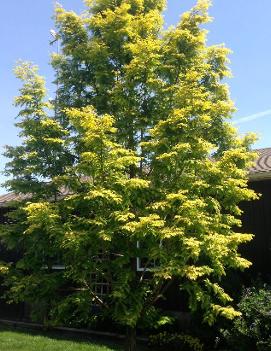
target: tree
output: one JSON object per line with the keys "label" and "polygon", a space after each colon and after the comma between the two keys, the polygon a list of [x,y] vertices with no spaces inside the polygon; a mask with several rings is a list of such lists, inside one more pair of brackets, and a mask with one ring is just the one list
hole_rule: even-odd
{"label": "tree", "polygon": [[[241,225],[239,203],[256,197],[247,187],[248,170],[255,155],[249,150],[254,138],[251,134],[241,139],[227,120],[234,110],[224,78],[229,76],[227,49],[222,46],[206,46],[207,32],[201,26],[210,20],[208,13],[209,1],[200,0],[192,10],[182,15],[179,25],[164,31],[162,13],[165,3],[160,0],[86,0],[87,12],[83,17],[56,7],[56,24],[62,52],[53,56],[53,65],[57,72],[58,93],[54,117],[44,117],[43,88],[25,94],[30,82],[41,82],[40,78],[24,65],[22,71],[25,82],[19,98],[23,119],[28,106],[36,106],[19,125],[26,140],[22,147],[8,149],[7,156],[11,158],[6,171],[14,177],[8,184],[13,191],[27,193],[31,190],[32,198],[20,205],[16,223],[5,232],[5,240],[10,243],[14,235],[20,238],[25,255],[7,274],[6,281],[13,299],[33,299],[33,294],[25,294],[33,285],[37,286],[37,276],[48,288],[49,304],[52,319],[74,298],[85,306],[98,305],[110,314],[115,321],[127,328],[127,350],[135,350],[135,331],[139,323],[164,323],[166,318],[159,318],[155,307],[158,300],[164,296],[174,278],[178,281],[181,289],[189,293],[191,310],[201,309],[207,323],[213,323],[218,314],[232,319],[239,313],[231,307],[231,299],[220,284],[228,269],[244,269],[251,264],[239,255],[237,246],[252,239],[252,235],[239,233],[236,228]],[[64,280],[78,288],[65,299],[52,298]],[[66,270],[57,274],[52,270],[53,261],[59,253]],[[107,294],[103,297],[96,289],[97,281],[107,282]],[[61,193],[61,189],[69,189],[66,198],[51,195]],[[136,271],[138,260],[144,262],[141,272]],[[36,255],[33,250],[38,241],[40,249]]]}
{"label": "tree", "polygon": [[17,147],[7,146],[5,156],[12,160],[6,164],[5,172],[7,176],[11,176],[11,178],[6,184],[7,187],[18,192],[27,193],[31,193],[35,197],[46,197],[57,196],[58,190],[51,181],[52,178],[63,173],[66,166],[73,163],[73,159],[65,144],[65,137],[67,133],[55,119],[48,116],[48,112],[52,106],[46,99],[46,92],[44,79],[37,74],[37,67],[28,62],[20,62],[15,70],[15,76],[24,83],[20,91],[20,95],[15,98],[15,106],[21,109],[17,117],[21,120],[15,125],[21,129],[19,136],[23,139],[22,145]]}

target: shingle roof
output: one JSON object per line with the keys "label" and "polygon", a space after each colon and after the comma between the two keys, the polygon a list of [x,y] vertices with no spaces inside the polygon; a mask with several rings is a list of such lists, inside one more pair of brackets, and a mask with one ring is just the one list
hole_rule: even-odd
{"label": "shingle roof", "polygon": [[[2,207],[6,207],[11,203],[15,201],[20,201],[25,200],[31,198],[31,194],[27,194],[15,193],[11,192],[3,195],[0,195],[0,208]],[[62,198],[70,194],[70,192],[67,188],[63,188],[61,191],[60,195],[58,195],[58,199]]]}
{"label": "shingle roof", "polygon": [[27,194],[23,194],[7,193],[8,194],[0,195],[0,207],[4,207],[5,206],[9,203],[13,201],[17,201],[22,200],[29,198],[29,195]]}
{"label": "shingle roof", "polygon": [[259,156],[256,161],[254,167],[252,167],[250,171],[250,175],[263,175],[271,172],[271,148],[262,148],[264,149],[259,149],[255,150],[259,155]]}
{"label": "shingle roof", "polygon": [[[254,166],[250,169],[250,179],[252,180],[256,180],[267,179],[271,178],[271,146],[270,148],[266,148],[254,150],[259,154],[259,156],[256,161]],[[9,203],[13,201],[23,200],[28,198],[31,196],[28,194],[23,194],[7,193],[9,194],[0,195],[0,207],[4,207],[8,205],[8,203]],[[70,192],[66,189],[65,189],[61,192],[61,196],[66,196]]]}

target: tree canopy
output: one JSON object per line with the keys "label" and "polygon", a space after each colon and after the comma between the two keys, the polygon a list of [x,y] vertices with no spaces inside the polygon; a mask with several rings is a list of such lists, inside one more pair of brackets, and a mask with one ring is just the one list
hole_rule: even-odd
{"label": "tree canopy", "polygon": [[[62,51],[53,55],[52,64],[56,72],[57,94],[51,111],[46,98],[44,81],[31,64],[24,63],[16,69],[17,76],[24,82],[15,103],[20,109],[18,126],[21,130],[22,146],[7,148],[6,155],[10,159],[5,172],[13,178],[6,183],[10,190],[31,195],[28,199],[17,204],[18,209],[12,213],[13,223],[6,227],[3,236],[8,246],[15,242],[24,253],[24,257],[6,270],[6,285],[10,287],[10,299],[35,301],[44,298],[49,309],[49,318],[59,321],[71,302],[88,308],[84,318],[89,318],[92,305],[98,305],[118,323],[133,329],[140,323],[162,323],[167,320],[156,313],[157,302],[165,295],[173,280],[189,295],[189,305],[192,310],[201,310],[207,323],[213,323],[218,315],[233,318],[239,313],[231,307],[231,299],[220,283],[228,269],[245,269],[251,264],[238,253],[239,244],[252,240],[252,235],[239,233],[241,211],[238,204],[256,197],[247,187],[248,170],[255,156],[250,150],[254,135],[240,137],[229,121],[234,110],[225,79],[230,76],[228,56],[229,50],[222,45],[208,46],[205,24],[211,20],[208,14],[209,0],[199,0],[195,7],[182,15],[178,24],[165,30],[163,20],[164,0],[87,0],[85,13],[79,15],[57,6],[55,14],[57,35]],[[66,282],[75,288],[66,298],[58,297],[57,292]],[[59,256],[65,268],[62,272],[54,270],[54,263]],[[97,291],[97,282],[106,282],[106,295]]]}

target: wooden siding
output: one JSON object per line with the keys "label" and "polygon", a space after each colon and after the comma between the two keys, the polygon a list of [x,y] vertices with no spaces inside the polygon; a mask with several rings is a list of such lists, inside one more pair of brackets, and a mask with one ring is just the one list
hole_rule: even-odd
{"label": "wooden siding", "polygon": [[265,278],[269,279],[271,275],[271,180],[266,180],[262,181],[250,182],[250,188],[254,189],[260,196],[259,200],[243,203],[241,207],[243,211],[242,220],[243,225],[241,231],[254,234],[254,239],[249,243],[245,245],[241,248],[241,251],[245,257],[249,259],[253,264],[249,271],[256,278],[257,274],[261,274]]}

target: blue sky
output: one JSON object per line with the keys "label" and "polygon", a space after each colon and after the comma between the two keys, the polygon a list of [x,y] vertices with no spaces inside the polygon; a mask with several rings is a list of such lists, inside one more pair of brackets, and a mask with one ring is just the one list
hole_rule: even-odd
{"label": "blue sky", "polygon": [[[252,131],[260,135],[255,147],[266,147],[271,146],[270,130],[271,126],[271,28],[270,24],[271,18],[271,0],[250,1],[246,0],[214,0],[210,13],[214,20],[208,27],[209,32],[209,44],[223,43],[233,51],[231,58],[231,68],[234,76],[229,82],[232,97],[238,110],[234,116],[233,121],[237,121],[236,125],[241,133]],[[1,2],[0,27],[1,46],[0,63],[0,153],[2,154],[4,144],[14,145],[18,143],[18,130],[13,126],[17,112],[12,105],[14,96],[18,93],[19,83],[13,76],[12,69],[18,59],[28,60],[32,61],[40,67],[40,73],[46,77],[48,83],[49,95],[54,91],[50,83],[53,79],[53,72],[49,65],[50,55],[53,49],[49,44],[50,37],[49,31],[53,26],[53,0],[10,0]],[[175,24],[178,20],[180,14],[194,5],[197,0],[168,0],[168,6],[165,16],[166,25]],[[84,8],[82,0],[62,0],[61,3],[65,8],[80,11]],[[0,171],[4,168],[5,159],[0,155]],[[0,176],[0,183],[5,179]],[[0,188],[2,194],[5,190]]]}

